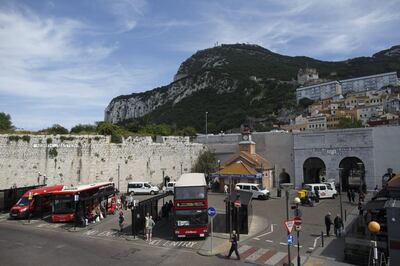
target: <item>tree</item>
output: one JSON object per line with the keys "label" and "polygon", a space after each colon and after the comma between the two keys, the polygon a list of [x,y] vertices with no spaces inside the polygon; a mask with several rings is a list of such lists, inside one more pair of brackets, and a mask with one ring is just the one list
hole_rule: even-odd
{"label": "tree", "polygon": [[339,121],[338,128],[342,128],[340,129],[347,128],[359,128],[363,127],[362,124],[363,123],[359,120],[355,120],[348,118],[341,118]]}
{"label": "tree", "polygon": [[74,134],[83,133],[95,133],[96,131],[96,127],[95,125],[85,124],[79,124],[71,128],[71,133],[76,133]]}
{"label": "tree", "polygon": [[0,131],[6,131],[13,130],[14,128],[11,121],[11,117],[10,115],[3,112],[0,112]]}
{"label": "tree", "polygon": [[204,173],[207,174],[214,171],[217,164],[215,154],[207,150],[207,151],[202,152],[199,156],[195,164],[192,169],[192,172]]}
{"label": "tree", "polygon": [[314,103],[314,101],[308,98],[303,98],[299,100],[299,104],[302,108],[306,109],[309,106]]}
{"label": "tree", "polygon": [[62,126],[58,124],[54,124],[53,126],[39,131],[40,133],[53,134],[67,134],[69,133],[68,129],[67,129]]}

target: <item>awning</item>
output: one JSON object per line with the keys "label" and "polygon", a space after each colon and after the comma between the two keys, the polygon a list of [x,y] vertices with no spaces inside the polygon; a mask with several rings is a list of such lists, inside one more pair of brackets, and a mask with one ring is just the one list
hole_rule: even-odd
{"label": "awning", "polygon": [[238,178],[257,179],[261,179],[263,175],[262,173],[252,174],[233,174],[235,173],[230,174],[224,173],[225,174],[213,173],[211,174],[210,174],[207,176],[214,178],[216,177],[221,178]]}

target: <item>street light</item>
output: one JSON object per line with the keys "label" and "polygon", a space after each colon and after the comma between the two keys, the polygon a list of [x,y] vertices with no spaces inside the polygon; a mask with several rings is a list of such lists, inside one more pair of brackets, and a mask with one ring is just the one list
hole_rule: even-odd
{"label": "street light", "polygon": [[[297,265],[300,266],[301,266],[300,251],[300,242],[299,240],[300,228],[296,228],[297,236],[297,253],[298,251],[297,258]],[[296,206],[296,214],[299,215],[299,204],[301,201],[299,197],[295,197],[293,201]]]}
{"label": "street light", "polygon": [[343,214],[342,197],[342,183],[341,181],[342,177],[342,173],[344,169],[342,168],[337,169],[339,170],[339,192],[340,208],[341,218],[343,222]]}
{"label": "street light", "polygon": [[208,111],[206,111],[205,114],[205,121],[206,119],[205,123],[205,127],[206,139],[206,143],[208,143]]}
{"label": "street light", "polygon": [[[374,236],[374,240],[371,241],[371,249],[373,249],[372,265],[374,266],[378,265],[378,258],[379,260],[377,245],[377,235],[380,231],[380,225],[379,223],[375,221],[371,221],[368,225],[368,229]],[[372,258],[369,258],[369,262],[370,260]]]}
{"label": "street light", "polygon": [[[281,185],[284,190],[285,190],[286,202],[286,216],[287,222],[289,219],[289,195],[290,189],[292,189],[294,187],[292,183],[282,183]],[[289,244],[288,247],[288,263],[285,265],[292,265],[291,263],[290,246]],[[288,234],[289,236],[289,231]]]}

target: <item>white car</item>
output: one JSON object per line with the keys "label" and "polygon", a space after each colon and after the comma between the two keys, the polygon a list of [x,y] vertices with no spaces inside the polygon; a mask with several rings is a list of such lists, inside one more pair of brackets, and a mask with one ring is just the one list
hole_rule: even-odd
{"label": "white car", "polygon": [[132,194],[130,193],[137,194],[150,194],[152,195],[157,194],[159,193],[159,189],[158,187],[153,185],[149,182],[144,182],[129,182],[128,185],[128,194]]}
{"label": "white car", "polygon": [[306,189],[315,193],[316,190],[318,190],[319,196],[319,198],[335,198],[337,194],[335,187],[331,187],[333,186],[331,184],[321,183],[316,183],[314,184],[306,184],[304,185],[304,189]]}
{"label": "white car", "polygon": [[168,182],[166,186],[165,192],[169,194],[173,194],[174,193],[174,189],[176,182]]}
{"label": "white car", "polygon": [[262,188],[260,184],[250,183],[237,183],[236,185],[237,189],[243,191],[252,192],[253,194],[252,198],[263,199],[269,199],[270,197],[270,192],[266,189]]}

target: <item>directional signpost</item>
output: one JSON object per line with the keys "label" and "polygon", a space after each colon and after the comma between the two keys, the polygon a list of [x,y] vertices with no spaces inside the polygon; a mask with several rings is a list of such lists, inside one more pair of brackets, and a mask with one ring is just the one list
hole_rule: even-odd
{"label": "directional signpost", "polygon": [[289,246],[293,245],[294,240],[293,235],[291,235],[289,234],[287,238],[287,241],[288,245],[291,245]]}
{"label": "directional signpost", "polygon": [[212,255],[213,243],[213,218],[215,217],[216,213],[216,209],[213,207],[209,207],[207,210],[208,215],[211,219],[211,252],[210,252]]}

